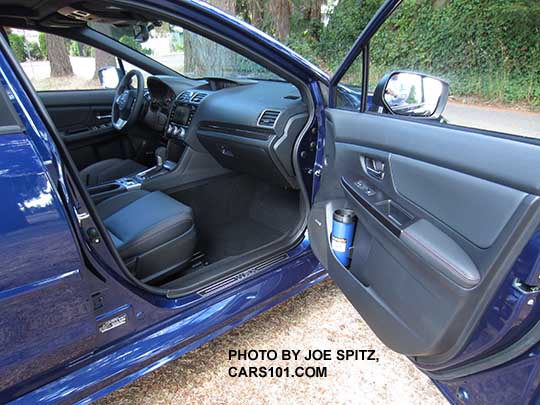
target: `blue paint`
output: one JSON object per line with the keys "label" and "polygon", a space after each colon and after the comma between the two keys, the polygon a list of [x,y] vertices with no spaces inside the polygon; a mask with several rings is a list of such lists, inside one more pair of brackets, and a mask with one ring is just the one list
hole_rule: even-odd
{"label": "blue paint", "polygon": [[309,255],[290,264],[293,268],[286,267],[269,273],[259,280],[254,280],[223,296],[217,297],[182,314],[158,325],[149,332],[142,333],[121,344],[116,344],[108,350],[98,353],[85,364],[71,373],[20,398],[13,403],[33,403],[46,402],[95,400],[193,349],[276,305],[303,290],[326,278],[326,274],[313,256]]}
{"label": "blue paint", "polygon": [[[257,274],[227,288],[205,296],[194,293],[175,300],[153,295],[134,287],[124,279],[114,260],[103,244],[94,248],[93,255],[97,270],[104,281],[97,280],[82,261],[70,222],[74,207],[81,204],[67,189],[58,150],[4,56],[0,54],[0,84],[6,89],[24,126],[24,132],[0,136],[0,217],[0,252],[2,263],[0,270],[0,305],[2,309],[0,343],[0,403],[14,400],[19,403],[60,402],[86,402],[97,399],[193,349],[322,280],[327,275],[311,252],[308,238],[288,252],[288,257]],[[300,146],[299,152],[312,151],[311,142],[317,142],[314,155],[301,164],[302,174],[309,192],[314,196],[318,189],[324,156],[325,138],[325,102],[319,83],[328,85],[330,80],[324,72],[265,34],[203,2],[175,2],[166,0],[138,1],[141,6],[157,7],[201,26],[211,26],[215,32],[259,53],[263,57],[304,80],[313,98],[315,114],[310,136]],[[538,304],[527,306],[526,297],[510,285],[515,277],[525,280],[534,279],[539,267],[540,237],[537,232],[518,259],[483,317],[465,350],[444,367],[484,356],[507,346],[525,333],[539,318]],[[516,360],[484,373],[439,385],[450,401],[456,402],[458,392],[465,392],[477,402],[492,403],[510,398],[509,393],[524,402],[539,402],[539,346]],[[359,38],[332,82],[337,84],[348,63],[355,59],[363,45],[400,1],[386,2]],[[97,333],[98,323],[123,313],[129,313],[127,324],[110,335]],[[94,311],[90,295],[97,292],[103,295],[104,307]],[[52,170],[57,173],[58,181],[53,181]]]}
{"label": "blue paint", "polygon": [[0,291],[0,301],[2,300],[11,298],[21,294],[32,292],[34,290],[60,281],[67,277],[79,275],[79,270],[75,270],[47,278],[9,289]]}

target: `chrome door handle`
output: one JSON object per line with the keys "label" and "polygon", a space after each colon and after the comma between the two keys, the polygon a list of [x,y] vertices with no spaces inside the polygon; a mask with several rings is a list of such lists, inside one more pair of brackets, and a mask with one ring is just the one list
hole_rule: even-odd
{"label": "chrome door handle", "polygon": [[365,157],[365,164],[367,172],[369,175],[381,181],[384,177],[385,171],[385,163],[379,160],[373,159],[374,158]]}
{"label": "chrome door handle", "polygon": [[107,119],[112,119],[112,115],[110,114],[108,115],[96,115],[96,117],[98,120]]}

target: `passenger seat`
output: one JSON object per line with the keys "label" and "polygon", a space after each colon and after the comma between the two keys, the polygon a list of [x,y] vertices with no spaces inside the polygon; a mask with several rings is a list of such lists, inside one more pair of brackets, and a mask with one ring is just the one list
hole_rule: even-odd
{"label": "passenger seat", "polygon": [[97,205],[97,209],[115,245],[126,264],[136,277],[145,283],[149,283],[172,273],[183,267],[191,258],[195,249],[196,241],[196,235],[191,208],[183,204],[161,192],[152,192],[141,190],[136,190],[123,193],[103,201]]}

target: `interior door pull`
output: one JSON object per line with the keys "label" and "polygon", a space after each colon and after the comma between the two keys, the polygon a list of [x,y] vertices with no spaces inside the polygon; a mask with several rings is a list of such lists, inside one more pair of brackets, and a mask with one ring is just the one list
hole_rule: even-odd
{"label": "interior door pull", "polygon": [[365,160],[365,164],[367,172],[369,175],[377,179],[381,180],[384,178],[385,170],[384,172],[385,166],[386,165],[382,161],[371,158],[366,157]]}

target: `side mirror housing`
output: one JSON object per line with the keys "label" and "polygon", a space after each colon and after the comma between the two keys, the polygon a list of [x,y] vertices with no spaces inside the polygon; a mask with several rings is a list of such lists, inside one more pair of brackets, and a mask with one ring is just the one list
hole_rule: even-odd
{"label": "side mirror housing", "polygon": [[123,72],[118,68],[114,66],[109,66],[98,69],[98,77],[101,87],[107,89],[115,89],[118,85],[123,76]]}
{"label": "side mirror housing", "polygon": [[393,71],[384,75],[384,76],[378,84],[373,95],[373,105],[377,112],[386,113],[397,115],[421,118],[440,120],[447,103],[449,94],[449,86],[447,82],[439,78],[421,73],[405,71]]}

